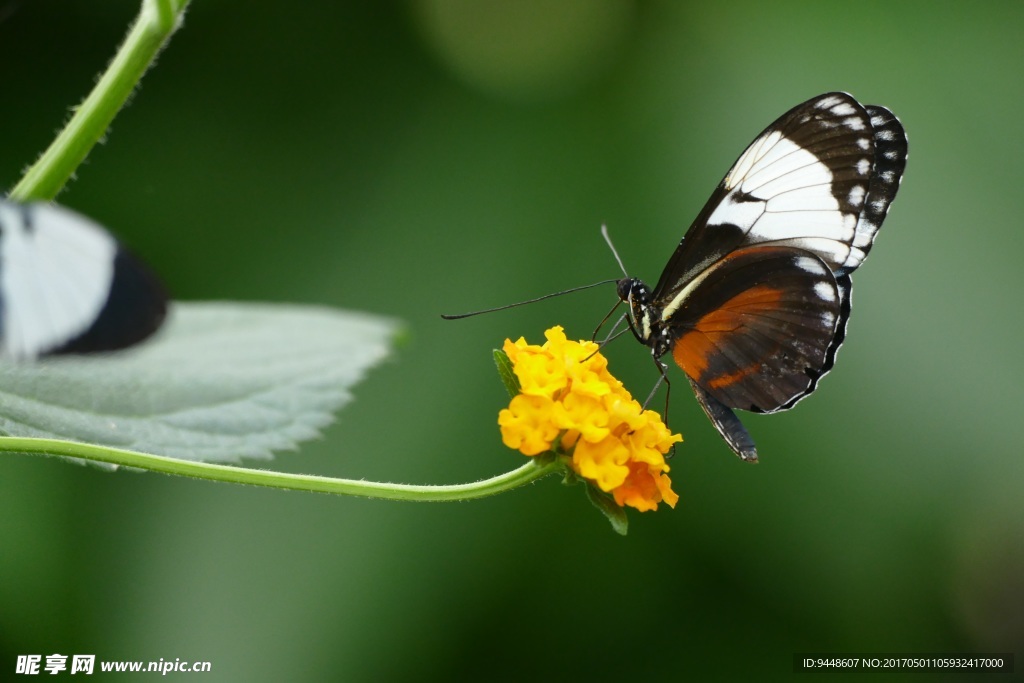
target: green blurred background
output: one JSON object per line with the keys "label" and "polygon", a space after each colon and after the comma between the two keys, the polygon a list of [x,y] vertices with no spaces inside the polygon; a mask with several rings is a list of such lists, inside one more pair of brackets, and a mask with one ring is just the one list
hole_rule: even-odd
{"label": "green blurred background", "polygon": [[[410,342],[356,390],[357,398],[322,438],[270,464],[286,471],[420,483],[468,482],[515,468],[523,457],[501,446],[495,420],[506,399],[489,354],[507,336],[541,340],[544,327],[562,323],[573,337],[586,338],[616,298],[611,286],[487,317],[444,323],[437,314],[491,306],[620,275],[597,230],[607,223],[631,274],[653,282],[686,227],[741,149],[777,115],[807,98],[835,88],[892,108],[906,125],[912,151],[902,189],[868,264],[857,273],[850,335],[835,370],[812,398],[787,415],[744,417],[763,455],[760,466],[742,464],[722,443],[680,380],[673,398],[673,425],[686,437],[671,465],[679,507],[632,517],[629,537],[618,538],[578,490],[551,480],[489,500],[451,505],[399,504],[235,487],[145,474],[112,474],[35,457],[0,458],[0,677],[11,674],[16,654],[93,653],[102,659],[211,661],[217,681],[649,680],[789,678],[794,651],[957,652],[1016,651],[1018,672],[1024,639],[1023,363],[1021,359],[1021,133],[1024,3],[631,2],[620,1],[235,2],[195,0],[185,24],[60,200],[110,226],[161,272],[177,298],[310,302],[367,310],[406,320]],[[135,0],[0,2],[0,182],[10,188],[91,86],[137,10]],[[624,338],[609,349],[614,371],[642,396],[656,379],[647,350]],[[884,680],[997,680],[969,675],[908,674]]]}

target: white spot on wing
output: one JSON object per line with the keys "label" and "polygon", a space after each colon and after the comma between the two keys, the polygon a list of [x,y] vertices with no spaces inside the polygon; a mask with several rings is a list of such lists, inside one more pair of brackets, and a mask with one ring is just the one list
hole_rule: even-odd
{"label": "white spot on wing", "polygon": [[830,302],[835,301],[836,296],[832,287],[828,283],[820,282],[815,284],[813,288],[817,296],[822,300]]}
{"label": "white spot on wing", "polygon": [[836,96],[829,96],[818,101],[815,106],[819,109],[828,109],[836,105],[840,105],[843,101],[840,97]]}
{"label": "white spot on wing", "polygon": [[795,261],[795,265],[802,270],[808,273],[815,274],[819,274],[823,271],[820,262],[808,256],[800,256]]}
{"label": "white spot on wing", "polygon": [[865,197],[866,191],[864,186],[860,185],[852,187],[847,198],[848,203],[853,206],[860,206]]}
{"label": "white spot on wing", "polygon": [[865,123],[860,118],[855,116],[851,116],[843,120],[844,125],[848,128],[855,131],[864,130],[866,127]]}

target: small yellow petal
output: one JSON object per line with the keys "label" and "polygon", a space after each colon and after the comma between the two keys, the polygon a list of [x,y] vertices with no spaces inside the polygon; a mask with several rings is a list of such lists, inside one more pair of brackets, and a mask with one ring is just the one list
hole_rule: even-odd
{"label": "small yellow petal", "polygon": [[577,430],[586,441],[597,442],[607,437],[610,431],[608,427],[608,414],[602,410],[599,401],[589,396],[570,393],[561,400],[556,406],[554,412],[556,423],[560,429]]}
{"label": "small yellow petal", "polygon": [[561,365],[547,354],[521,354],[513,369],[520,382],[522,394],[552,397],[567,386],[568,380]]}
{"label": "small yellow petal", "polygon": [[623,484],[612,492],[617,503],[621,506],[630,506],[641,511],[655,511],[659,502],[664,502],[673,508],[678,500],[678,496],[671,489],[671,482],[667,476],[656,470],[652,471],[641,463],[631,461],[629,475]]}
{"label": "small yellow petal", "polygon": [[511,400],[508,408],[500,411],[498,421],[501,430],[503,441],[508,447],[516,449],[526,455],[532,456],[549,450],[552,442],[557,436],[559,430],[551,421],[552,401],[543,397],[519,395]]}
{"label": "small yellow petal", "polygon": [[596,443],[580,440],[575,447],[572,460],[574,468],[582,476],[593,481],[604,491],[611,491],[622,484],[629,474],[629,451],[620,440],[610,436]]}

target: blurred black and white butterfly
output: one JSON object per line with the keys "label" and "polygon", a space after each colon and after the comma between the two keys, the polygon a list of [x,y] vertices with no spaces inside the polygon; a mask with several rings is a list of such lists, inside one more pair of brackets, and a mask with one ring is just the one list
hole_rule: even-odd
{"label": "blurred black and white butterfly", "polygon": [[102,227],[91,220],[66,208],[45,203],[22,204],[0,199],[0,356],[17,360],[28,360],[51,354],[100,352],[121,349],[145,339],[161,325],[167,312],[167,294],[157,278]]}
{"label": "blurred black and white butterfly", "polygon": [[757,461],[756,445],[733,411],[738,409],[767,414],[788,409],[815,389],[819,380],[832,368],[850,316],[851,274],[864,262],[899,187],[907,157],[907,139],[902,125],[886,107],[862,104],[846,93],[820,95],[791,109],[758,135],[732,166],[680,242],[653,290],[637,279],[626,277],[617,282],[618,295],[628,306],[628,323],[637,339],[649,347],[665,378],[666,365],[660,359],[670,352],[687,377],[702,408],[729,446],[744,460]]}

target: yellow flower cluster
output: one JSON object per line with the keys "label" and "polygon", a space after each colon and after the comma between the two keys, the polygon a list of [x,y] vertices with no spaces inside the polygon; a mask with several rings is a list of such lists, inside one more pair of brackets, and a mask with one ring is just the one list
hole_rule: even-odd
{"label": "yellow flower cluster", "polygon": [[553,449],[571,456],[571,466],[576,473],[612,495],[619,506],[630,506],[642,511],[655,510],[661,501],[675,507],[678,497],[672,490],[664,455],[683,437],[669,431],[657,413],[644,409],[607,370],[607,361],[599,352],[596,343],[568,341],[560,325],[545,331],[547,342],[542,346],[530,345],[522,338],[515,342],[506,339],[503,349],[511,361],[522,389],[500,413],[498,419],[504,444],[530,457]]}

